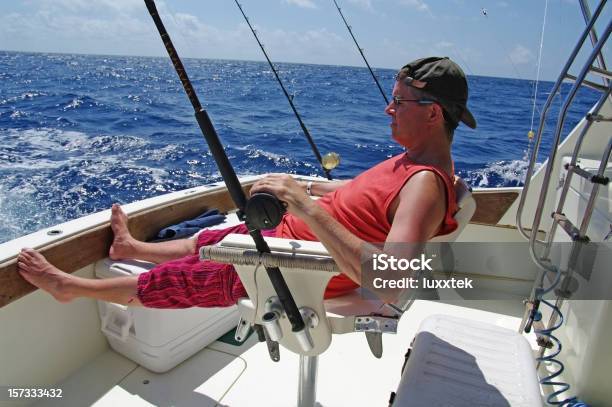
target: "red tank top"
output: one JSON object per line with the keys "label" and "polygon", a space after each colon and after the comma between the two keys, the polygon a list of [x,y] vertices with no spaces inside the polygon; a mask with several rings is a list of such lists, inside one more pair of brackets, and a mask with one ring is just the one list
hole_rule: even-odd
{"label": "red tank top", "polygon": [[[388,218],[389,207],[409,178],[418,172],[426,170],[434,172],[443,180],[446,187],[446,212],[444,220],[437,235],[447,234],[457,229],[457,224],[453,216],[457,209],[455,192],[452,179],[443,171],[433,166],[415,164],[409,161],[404,153],[387,160],[362,173],[348,183],[333,192],[327,194],[315,201],[350,232],[364,241],[372,243],[384,243],[391,228]],[[305,222],[290,214],[286,214],[275,233],[279,237],[311,241],[319,240],[307,226]],[[325,293],[326,299],[341,295],[360,286],[341,273],[330,280]]]}

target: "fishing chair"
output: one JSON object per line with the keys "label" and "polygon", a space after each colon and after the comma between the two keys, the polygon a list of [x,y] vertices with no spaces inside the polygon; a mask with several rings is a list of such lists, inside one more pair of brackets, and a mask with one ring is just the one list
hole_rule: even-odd
{"label": "fishing chair", "polygon": [[[367,299],[359,289],[348,295],[324,301],[325,289],[330,279],[340,273],[334,261],[321,243],[278,238],[265,238],[272,252],[259,254],[249,235],[229,234],[218,245],[201,247],[200,258],[234,264],[249,297],[238,300],[240,317],[235,336],[239,342],[245,340],[251,327],[255,327],[261,341],[266,340],[271,358],[277,361],[279,357],[278,344],[300,355],[298,406],[313,406],[315,402],[316,378],[318,355],[324,352],[331,344],[332,334],[342,334],[352,332],[364,332],[372,353],[377,357],[382,356],[382,333],[396,333],[399,319],[415,300],[414,296],[396,304],[387,304],[380,300]],[[307,343],[293,334],[290,323],[284,314],[278,298],[262,265],[279,267],[303,318],[307,328]],[[454,216],[459,226],[453,233],[435,238],[430,242],[453,242],[466,226],[475,212],[476,204],[466,183],[458,177],[455,186],[459,210]]]}

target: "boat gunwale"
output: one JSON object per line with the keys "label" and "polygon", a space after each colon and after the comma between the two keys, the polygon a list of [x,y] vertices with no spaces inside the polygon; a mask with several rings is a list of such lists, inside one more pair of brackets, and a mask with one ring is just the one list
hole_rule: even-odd
{"label": "boat gunwale", "polygon": [[[37,232],[0,244],[4,257],[0,259],[0,309],[37,289],[22,278],[17,271],[17,257],[21,247],[31,247],[41,252],[52,264],[68,273],[72,273],[90,264],[107,257],[112,241],[112,231],[110,227],[110,209],[89,215],[41,230]],[[193,217],[210,208],[215,208],[225,213],[236,209],[226,188],[222,181],[207,185],[178,191],[124,205],[124,208],[130,217],[129,222],[130,231],[136,239],[145,240],[151,238],[162,228]],[[492,189],[480,188],[474,190],[473,195],[477,203],[476,213],[470,223],[487,226],[505,226],[496,224],[520,194],[521,188],[509,187]],[[247,196],[251,186],[259,179],[268,174],[240,177],[239,179]],[[320,177],[294,176],[298,179],[328,181]],[[49,235],[47,232],[53,230],[67,230],[59,235]]]}

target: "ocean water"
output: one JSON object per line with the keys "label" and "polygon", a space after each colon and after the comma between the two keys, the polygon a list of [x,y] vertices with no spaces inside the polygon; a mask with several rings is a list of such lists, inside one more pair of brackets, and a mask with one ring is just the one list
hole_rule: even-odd
{"label": "ocean water", "polygon": [[[193,112],[168,58],[19,53],[0,51],[0,243],[51,225],[109,208],[113,202],[125,203],[221,179],[193,116]],[[185,59],[184,63],[200,99],[212,120],[238,175],[277,172],[320,174],[318,165],[268,65],[262,62]],[[279,63],[278,67],[286,86],[294,96],[294,101],[321,152],[335,151],[341,155],[341,164],[332,174],[339,178],[351,177],[402,150],[390,137],[389,119],[384,113],[384,102],[366,68]],[[533,105],[533,81],[473,76],[470,80],[470,108],[479,122],[476,131],[461,125],[457,130],[453,147],[456,172],[476,187],[520,186],[527,166],[526,155]],[[582,89],[566,120],[564,136],[596,100],[597,93]],[[534,127],[538,125],[539,111],[554,84],[540,81]],[[379,69],[375,71],[390,95],[395,71]],[[546,129],[541,151],[548,152],[553,128],[551,123]],[[558,98],[549,117],[556,119],[561,102]]]}

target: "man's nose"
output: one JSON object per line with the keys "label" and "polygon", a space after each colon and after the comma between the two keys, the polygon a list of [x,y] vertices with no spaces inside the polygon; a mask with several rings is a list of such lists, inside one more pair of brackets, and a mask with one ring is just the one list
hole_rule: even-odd
{"label": "man's nose", "polygon": [[394,108],[393,102],[391,102],[386,106],[385,111],[385,113],[389,115],[394,115],[396,111],[395,106]]}

